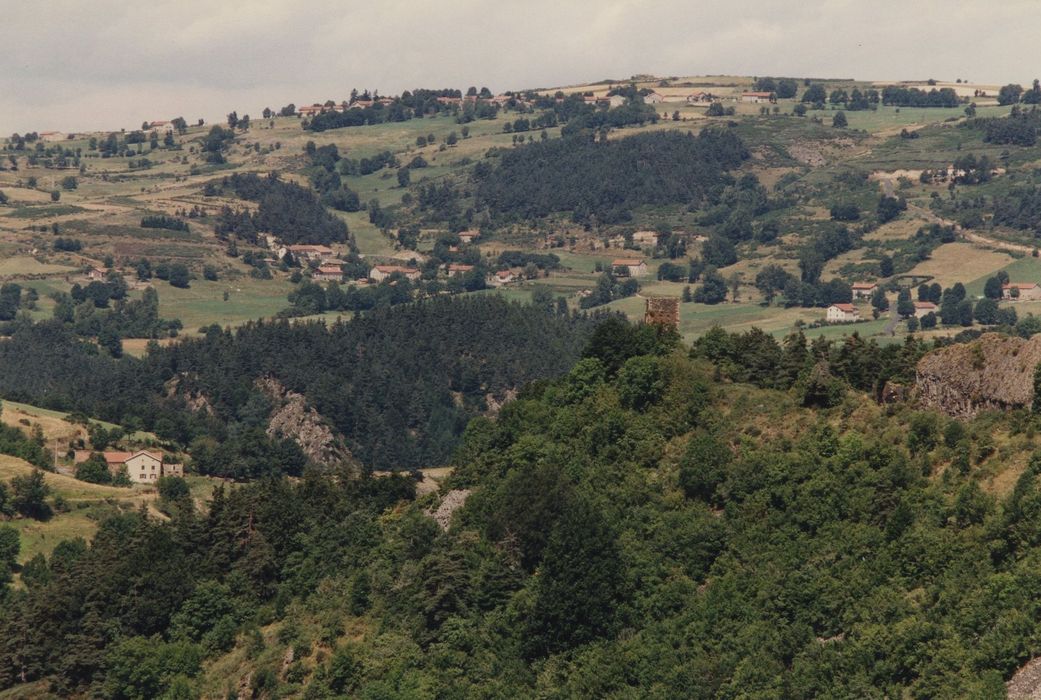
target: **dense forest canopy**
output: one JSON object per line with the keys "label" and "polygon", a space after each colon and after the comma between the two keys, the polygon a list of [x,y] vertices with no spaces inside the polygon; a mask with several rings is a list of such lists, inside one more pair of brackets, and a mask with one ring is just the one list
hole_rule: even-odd
{"label": "dense forest canopy", "polygon": [[[9,591],[0,612],[0,688],[41,680],[60,696],[81,693],[106,697],[197,697],[201,688],[308,697],[787,697],[1003,697],[1003,680],[1035,653],[1041,582],[1037,576],[1041,461],[1032,461],[1009,496],[998,500],[979,489],[968,458],[984,445],[978,430],[929,413],[898,409],[890,415],[845,386],[822,405],[832,368],[860,386],[846,350],[792,335],[781,348],[761,331],[732,337],[718,331],[690,351],[648,327],[608,321],[591,335],[580,360],[561,378],[531,384],[495,418],[474,418],[452,460],[457,470],[445,486],[471,493],[443,531],[405,478],[341,480],[308,472],[302,480],[270,479],[215,493],[205,514],[169,485],[162,501],[169,523],[132,512],[107,519],[91,544],[73,539],[23,567],[26,590]],[[221,334],[208,342],[231,347],[237,339]],[[203,665],[236,648],[219,666]],[[954,457],[942,479],[935,470]],[[283,340],[296,330],[278,325]]]}
{"label": "dense forest canopy", "polygon": [[[63,410],[75,410],[133,427],[145,427],[186,445],[199,438],[225,439],[261,425],[266,405],[253,384],[258,378],[274,377],[291,390],[302,394],[345,437],[356,458],[376,469],[405,469],[438,464],[448,458],[469,418],[486,409],[489,396],[500,401],[508,390],[566,371],[584,344],[593,320],[552,314],[540,308],[510,303],[496,296],[432,300],[378,311],[327,327],[320,323],[259,322],[229,332],[212,327],[205,337],[162,348],[153,347],[146,358],[116,360],[99,354],[95,346],[79,341],[68,328],[50,321],[23,328],[0,344],[0,396]],[[188,411],[182,399],[189,391],[205,397],[215,414]],[[239,476],[230,465],[219,473]],[[171,392],[172,380],[180,391]]]}
{"label": "dense forest canopy", "polygon": [[264,178],[254,173],[236,174],[226,178],[218,185],[211,183],[205,192],[212,195],[226,193],[246,200],[258,202],[257,212],[224,210],[216,227],[218,235],[232,234],[252,243],[257,243],[259,232],[268,232],[276,235],[286,244],[323,244],[349,242],[348,225],[325,209],[314,192],[297,184],[280,180],[276,172]]}
{"label": "dense forest canopy", "polygon": [[496,167],[479,164],[475,171],[478,205],[488,208],[495,220],[504,221],[544,217],[554,213],[569,212],[578,221],[596,220],[602,223],[615,223],[627,220],[634,208],[644,205],[684,204],[693,207],[701,206],[726,184],[725,172],[740,165],[749,154],[738,137],[727,130],[706,129],[697,135],[669,132],[647,133],[601,142],[575,137],[528,144],[502,153]]}

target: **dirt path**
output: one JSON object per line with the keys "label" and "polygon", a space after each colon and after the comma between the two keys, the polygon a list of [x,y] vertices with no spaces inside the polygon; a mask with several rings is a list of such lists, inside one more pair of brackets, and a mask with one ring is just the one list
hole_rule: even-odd
{"label": "dirt path", "polygon": [[894,336],[896,327],[899,322],[900,318],[896,310],[896,306],[895,302],[891,304],[889,318],[884,328],[884,333],[889,336]]}
{"label": "dirt path", "polygon": [[1010,251],[1020,252],[1028,254],[1032,254],[1035,248],[1028,246],[994,239],[975,233],[967,231],[960,231],[963,238],[968,241],[978,244]]}

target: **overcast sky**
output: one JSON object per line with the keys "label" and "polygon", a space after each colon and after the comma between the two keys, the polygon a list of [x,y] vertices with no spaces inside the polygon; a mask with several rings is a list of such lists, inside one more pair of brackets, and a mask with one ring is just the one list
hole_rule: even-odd
{"label": "overcast sky", "polygon": [[836,77],[883,80],[939,78],[995,83],[1028,82],[1041,72],[1041,44],[1037,41],[1041,4],[1036,0],[747,0],[743,1],[653,0],[442,0],[436,3],[413,0],[182,0],[167,2],[100,0],[0,0],[0,132],[137,128],[142,121],[175,117],[219,119],[232,110],[257,116],[263,108],[345,98],[353,87],[389,94],[416,87],[489,86],[493,91],[562,85],[648,73],[659,75],[725,74]]}

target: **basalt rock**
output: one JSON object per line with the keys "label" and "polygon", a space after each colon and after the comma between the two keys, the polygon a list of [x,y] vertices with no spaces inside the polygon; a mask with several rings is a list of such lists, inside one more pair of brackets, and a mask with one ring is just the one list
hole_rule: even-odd
{"label": "basalt rock", "polygon": [[276,379],[270,377],[256,380],[256,385],[273,404],[266,434],[270,437],[278,435],[294,440],[309,459],[316,464],[328,467],[346,467],[351,474],[357,476],[361,471],[360,466],[347,448],[344,440],[314,408],[309,406],[304,396],[289,390]]}
{"label": "basalt rock", "polygon": [[1041,361],[1041,334],[1028,340],[995,333],[988,333],[969,343],[954,344],[926,354],[917,365],[915,394],[919,405],[935,409],[957,418],[971,418],[986,410],[1006,410],[1031,406],[1034,394],[1033,385],[1035,368]]}

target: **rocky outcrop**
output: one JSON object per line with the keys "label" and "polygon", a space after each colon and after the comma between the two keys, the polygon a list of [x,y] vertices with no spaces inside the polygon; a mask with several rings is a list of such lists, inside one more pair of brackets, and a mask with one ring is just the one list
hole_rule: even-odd
{"label": "rocky outcrop", "polygon": [[517,398],[518,392],[516,388],[511,388],[506,390],[501,400],[491,393],[486,394],[485,399],[487,407],[487,414],[492,417],[497,416],[503,406]]}
{"label": "rocky outcrop", "polygon": [[1041,361],[1041,334],[1028,340],[989,332],[973,342],[955,344],[926,354],[917,365],[915,394],[920,405],[936,409],[956,418],[970,418],[985,410],[1003,410],[1031,406],[1033,399],[1033,381],[1035,368]]}
{"label": "rocky outcrop", "polygon": [[360,467],[348,449],[343,439],[314,408],[308,405],[304,396],[289,390],[276,379],[269,377],[256,380],[255,384],[273,404],[266,432],[268,436],[280,435],[295,441],[307,457],[314,463],[328,467],[347,466],[352,473],[360,474]]}
{"label": "rocky outcrop", "polygon": [[1041,658],[1034,658],[1018,670],[1006,684],[1008,700],[1041,700]]}
{"label": "rocky outcrop", "polygon": [[195,387],[197,379],[195,375],[182,372],[165,382],[164,387],[167,397],[172,397],[178,395],[184,400],[187,407],[194,412],[201,411],[214,416],[213,406],[205,395]]}
{"label": "rocky outcrop", "polygon": [[433,518],[441,529],[447,531],[451,521],[453,513],[464,505],[471,492],[469,489],[455,489],[448,492],[443,498],[437,509],[432,512],[428,511],[428,515]]}

